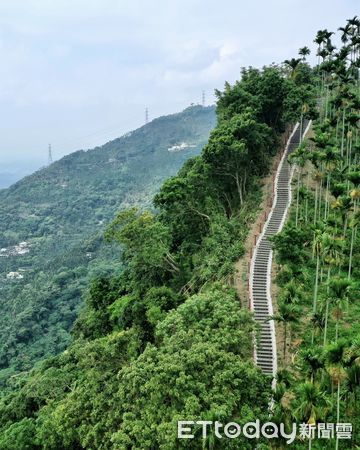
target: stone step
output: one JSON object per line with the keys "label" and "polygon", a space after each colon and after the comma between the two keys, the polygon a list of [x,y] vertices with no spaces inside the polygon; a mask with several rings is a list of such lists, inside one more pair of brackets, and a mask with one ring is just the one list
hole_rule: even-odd
{"label": "stone step", "polygon": [[[267,238],[267,236],[272,236],[278,233],[282,224],[290,198],[290,187],[293,170],[287,160],[286,154],[276,176],[276,199],[260,240],[257,245],[256,252],[253,262],[254,271],[252,281],[252,294],[254,318],[260,326],[260,335],[256,344],[256,363],[262,370],[265,374],[272,375],[274,367],[273,354],[272,323],[269,319],[269,307],[267,295],[268,285],[272,280],[268,280],[268,266],[272,249],[272,244]],[[292,137],[287,148],[288,154],[297,149],[300,141],[300,128],[296,129]],[[305,131],[308,121],[304,121],[302,130]]]}

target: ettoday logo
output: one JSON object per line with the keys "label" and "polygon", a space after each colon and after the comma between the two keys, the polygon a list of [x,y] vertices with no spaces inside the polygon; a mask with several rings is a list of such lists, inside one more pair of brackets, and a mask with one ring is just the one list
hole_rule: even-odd
{"label": "ettoday logo", "polygon": [[248,439],[258,439],[262,438],[269,439],[274,439],[283,438],[288,445],[294,442],[297,437],[302,440],[309,439],[329,439],[333,438],[340,439],[351,439],[352,429],[352,424],[348,423],[326,423],[310,424],[304,423],[300,424],[292,423],[290,432],[286,432],[284,423],[277,424],[270,422],[266,422],[261,424],[259,420],[246,423],[242,426],[235,422],[229,422],[225,424],[218,421],[211,421],[199,420],[197,421],[178,421],[178,433],[177,437],[180,439],[195,439],[194,427],[201,427],[202,431],[202,439],[206,439],[209,433],[213,432],[216,438],[221,439],[225,438],[234,439],[238,438],[241,434]]}
{"label": "ettoday logo", "polygon": [[215,436],[219,439],[227,438],[232,439],[236,439],[242,434],[245,438],[252,439],[260,439],[260,437],[268,439],[272,439],[281,437],[285,438],[287,443],[290,444],[295,440],[297,433],[297,429],[296,424],[294,424],[290,433],[285,432],[285,425],[283,424],[278,425],[272,422],[266,422],[261,425],[259,420],[247,423],[242,426],[235,422],[229,422],[225,424],[218,421],[209,421],[201,420],[197,421],[178,421],[178,439],[193,439],[194,437],[192,425],[202,426],[202,438],[206,439],[210,431],[214,431]]}

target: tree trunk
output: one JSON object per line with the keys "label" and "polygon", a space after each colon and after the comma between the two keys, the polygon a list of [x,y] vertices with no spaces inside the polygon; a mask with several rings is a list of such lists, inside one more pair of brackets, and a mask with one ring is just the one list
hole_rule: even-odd
{"label": "tree trunk", "polygon": [[328,88],[326,88],[325,97],[325,115],[324,119],[326,120],[327,119],[328,111]]}
{"label": "tree trunk", "polygon": [[307,174],[306,189],[305,207],[305,223],[309,222],[308,221],[308,202],[309,184],[309,170]]}
{"label": "tree trunk", "polygon": [[246,191],[247,177],[247,175],[246,170],[244,173],[243,184],[243,192],[245,195]]}
{"label": "tree trunk", "polygon": [[[317,251],[316,275],[315,276],[314,294],[313,297],[313,313],[315,317],[315,315],[317,308],[318,285],[319,277],[320,257]],[[313,328],[312,331],[312,337],[311,341],[313,345],[314,342],[315,332],[315,328]]]}
{"label": "tree trunk", "polygon": [[318,209],[318,214],[319,220],[321,217],[321,209],[322,199],[322,195],[323,181],[321,177],[319,191]]}
{"label": "tree trunk", "polygon": [[[323,346],[325,347],[327,342],[327,332],[328,324],[329,306],[329,287],[327,287],[326,307],[325,316],[324,336]],[[330,277],[330,270],[331,272],[330,265],[328,269],[327,283],[329,283]]]}
{"label": "tree trunk", "polygon": [[[354,224],[351,235],[350,252],[349,257],[348,276],[349,281],[351,277],[352,266],[353,250],[355,239],[356,239],[357,225]],[[357,200],[355,200],[354,211],[354,215],[356,214],[357,206]]]}
{"label": "tree trunk", "polygon": [[325,206],[324,217],[325,221],[328,217],[329,209],[329,197],[330,179],[330,172],[328,172],[327,177],[326,187],[325,198]]}
{"label": "tree trunk", "polygon": [[346,108],[343,109],[342,127],[341,145],[341,150],[342,164],[343,166],[343,154],[344,144],[345,126],[345,112]]}
{"label": "tree trunk", "polygon": [[318,186],[316,183],[315,193],[315,197],[314,214],[314,225],[316,224],[317,216],[317,211],[318,195]]}
{"label": "tree trunk", "polygon": [[337,342],[338,338],[339,323],[339,319],[337,316],[336,321],[336,328],[335,332],[336,330],[335,337],[335,342]]}
{"label": "tree trunk", "polygon": [[352,230],[351,240],[350,249],[349,259],[348,276],[349,281],[351,277],[352,266],[353,250],[355,238],[356,238],[356,234],[357,226],[354,226]]}
{"label": "tree trunk", "polygon": [[296,209],[296,218],[295,223],[296,229],[298,225],[299,207],[299,198],[300,180],[300,169],[298,166],[297,188],[297,192]]}
{"label": "tree trunk", "polygon": [[226,214],[228,219],[231,219],[232,215],[233,215],[232,206],[230,201],[226,193],[224,192],[223,194],[226,201],[227,206],[224,207]]}
{"label": "tree trunk", "polygon": [[320,256],[318,252],[317,253],[316,274],[315,279],[314,293],[313,300],[313,313],[316,313],[317,307],[317,302],[318,288],[319,272],[320,260]]}
{"label": "tree trunk", "polygon": [[[339,423],[340,413],[340,380],[338,380],[337,385],[337,423]],[[338,450],[339,445],[339,441],[337,437],[336,439],[336,450]]]}
{"label": "tree trunk", "polygon": [[235,178],[238,192],[240,203],[241,206],[243,202],[242,188],[241,185],[241,181],[239,180],[239,176],[237,172]]}
{"label": "tree trunk", "polygon": [[346,237],[347,228],[348,224],[348,214],[347,216],[348,212],[346,210],[345,213],[345,218],[343,222],[344,222],[343,235],[344,240]]}
{"label": "tree trunk", "polygon": [[[352,150],[352,137],[350,137],[349,149],[348,166],[348,174],[350,173],[351,167],[351,160],[352,154],[351,156]],[[348,178],[347,183],[347,188],[349,191],[350,187],[350,181]]]}

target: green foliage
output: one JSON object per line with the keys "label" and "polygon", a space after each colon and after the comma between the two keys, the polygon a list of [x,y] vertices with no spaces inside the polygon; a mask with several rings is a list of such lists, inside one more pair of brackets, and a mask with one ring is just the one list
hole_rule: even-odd
{"label": "green foliage", "polygon": [[[14,384],[14,389],[0,401],[0,449],[11,439],[22,439],[23,448],[60,449],[112,449],[139,448],[144,449],[203,448],[214,444],[214,435],[205,443],[196,429],[196,440],[179,442],[176,438],[176,422],[181,419],[238,420],[244,422],[255,420],[267,421],[272,382],[253,364],[253,341],[257,328],[250,312],[242,308],[240,300],[231,285],[235,261],[244,253],[243,244],[260,202],[259,179],[267,173],[289,110],[285,98],[296,82],[286,79],[281,68],[272,66],[261,69],[243,69],[241,80],[218,94],[218,124],[201,154],[188,160],[177,174],[165,182],[153,200],[157,213],[132,208],[122,209],[104,233],[106,240],[121,251],[121,270],[106,271],[103,266],[89,287],[85,305],[75,325],[73,340],[65,351],[41,364],[28,374],[22,374]],[[219,441],[217,448],[252,448],[253,444],[243,440]],[[281,320],[297,320],[298,308],[284,303]],[[55,278],[60,289],[67,285],[70,276],[62,266]],[[142,152],[143,159],[139,177],[145,178],[143,169],[157,171]],[[146,128],[127,137],[135,143],[142,142]],[[135,165],[125,165],[127,187],[136,169]],[[91,211],[108,218],[92,197]],[[124,207],[126,202],[112,202],[114,208]],[[103,187],[111,178],[103,177],[98,184]],[[192,121],[192,109],[184,115]],[[149,152],[156,150],[149,144]]]}
{"label": "green foliage", "polygon": [[156,219],[154,215],[148,212],[138,214],[136,210],[132,209],[120,212],[105,233],[105,237],[109,240],[114,240],[124,245],[123,257],[125,262],[127,262],[130,270],[135,280],[141,280],[144,287],[161,284],[165,281],[168,272],[173,273],[179,272],[179,268],[176,261],[170,253],[171,237],[170,230],[166,226]]}
{"label": "green foliage", "polygon": [[75,323],[73,331],[74,336],[89,339],[89,338],[93,339],[105,335],[111,331],[112,327],[111,323],[112,319],[111,312],[109,308],[116,300],[118,297],[126,292],[124,277],[118,278],[100,277],[102,278],[97,278],[92,281],[87,295],[85,299],[86,305],[86,310],[81,311],[78,319]]}
{"label": "green foliage", "polygon": [[277,256],[279,263],[284,264],[285,262],[296,266],[304,261],[304,257],[307,255],[306,251],[311,244],[311,230],[298,228],[292,225],[287,225],[281,233],[272,237],[272,240],[276,248]]}
{"label": "green foliage", "polygon": [[1,447],[4,450],[12,450],[16,449],[29,450],[34,450],[40,448],[36,443],[35,434],[36,430],[35,421],[32,419],[25,418],[20,421],[13,424],[7,429],[5,431],[3,435],[0,439]]}
{"label": "green foliage", "polygon": [[[173,448],[176,441],[176,420],[185,417],[193,418],[218,415],[219,419],[230,420],[234,415],[249,420],[261,417],[265,420],[270,391],[270,386],[265,376],[249,361],[252,354],[252,334],[254,324],[248,311],[240,309],[236,295],[232,290],[216,286],[202,294],[191,297],[177,309],[169,313],[156,327],[156,345],[148,345],[142,354],[136,358],[136,333],[115,332],[86,344],[80,342],[41,370],[21,389],[10,405],[0,405],[0,413],[4,420],[4,414],[15,413],[20,420],[14,425],[6,428],[6,439],[13,429],[21,429],[23,422],[37,426],[24,442],[30,449],[33,442],[37,442],[41,448],[51,449],[66,448],[111,448],[114,443],[122,449],[128,442],[141,448]],[[27,412],[18,408],[27,399],[37,399]],[[169,293],[163,289],[161,296],[159,291],[151,293],[150,298],[169,297]],[[40,413],[37,419],[21,419],[26,414],[34,415],[40,406]],[[47,398],[47,404],[42,403]]]}
{"label": "green foliage", "polygon": [[[6,253],[0,253],[0,290],[1,304],[0,327],[0,386],[4,385],[9,376],[19,371],[27,371],[40,359],[61,352],[69,344],[71,328],[82,306],[89,281],[96,276],[102,278],[123,270],[124,262],[120,260],[118,246],[103,242],[102,234],[119,210],[133,206],[141,208],[151,207],[151,199],[166,178],[174,174],[187,159],[199,153],[216,121],[213,107],[193,106],[178,114],[162,117],[139,129],[93,150],[76,152],[18,182],[8,189],[0,191],[0,249],[7,248]],[[109,329],[106,310],[94,309],[90,311],[82,330],[84,337],[97,336]],[[13,254],[14,246],[25,240],[29,245],[29,253]],[[168,148],[186,142],[190,147],[177,151],[169,152]],[[23,278],[13,280],[5,278],[9,272],[19,272]],[[149,276],[149,283],[156,274]]]}

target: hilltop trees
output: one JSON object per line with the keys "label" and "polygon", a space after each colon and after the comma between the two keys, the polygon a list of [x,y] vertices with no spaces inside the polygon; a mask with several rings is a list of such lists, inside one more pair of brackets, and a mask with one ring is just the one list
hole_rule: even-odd
{"label": "hilltop trees", "polygon": [[[95,279],[89,288],[85,307],[74,326],[73,341],[67,350],[24,377],[19,388],[0,402],[0,448],[8,448],[10,440],[21,439],[22,448],[72,449],[93,448],[104,449],[133,447],[173,449],[176,444],[176,419],[213,417],[225,421],[238,417],[243,421],[266,418],[271,386],[270,381],[252,362],[253,336],[257,329],[250,313],[244,309],[231,287],[235,261],[243,254],[243,242],[260,200],[259,179],[267,173],[271,158],[276,152],[279,139],[289,117],[296,117],[305,101],[311,105],[311,69],[302,61],[295,77],[285,78],[281,67],[272,66],[261,69],[242,69],[242,80],[218,93],[218,124],[200,155],[187,161],[177,175],[167,180],[154,198],[155,212],[132,209],[120,212],[105,233],[106,240],[120,247],[123,269],[120,275],[105,273]],[[203,448],[202,440],[196,440],[191,448]],[[286,325],[295,316],[283,314]],[[228,443],[222,441],[220,448],[229,448]],[[250,444],[242,440],[242,448],[248,448]],[[49,386],[57,386],[49,393]]]}
{"label": "hilltop trees", "polygon": [[[271,128],[265,124],[257,123],[251,112],[245,112],[234,116],[226,122],[221,122],[211,135],[208,143],[205,147],[203,153],[204,162],[208,165],[214,181],[224,193],[224,197],[230,198],[235,205],[242,206],[247,190],[249,182],[254,175],[263,175],[268,168],[269,160],[274,144],[274,138]],[[237,201],[232,197],[236,191],[238,196]]]}
{"label": "hilltop trees", "polygon": [[310,50],[307,46],[303,46],[305,47],[300,48],[298,53],[299,55],[300,56],[301,56],[303,61],[306,60],[306,56],[310,55],[311,51]]}

